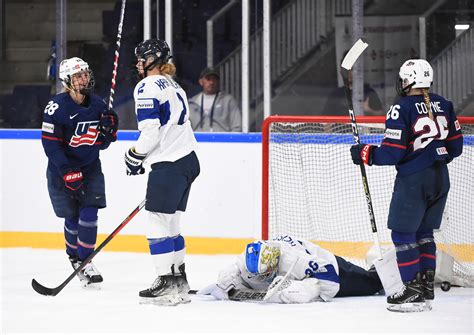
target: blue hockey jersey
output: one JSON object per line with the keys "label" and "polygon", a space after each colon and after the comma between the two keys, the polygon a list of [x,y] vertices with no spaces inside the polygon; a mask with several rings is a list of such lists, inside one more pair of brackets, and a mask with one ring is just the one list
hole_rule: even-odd
{"label": "blue hockey jersey", "polygon": [[436,160],[451,160],[462,153],[463,140],[460,123],[457,119],[453,109],[453,103],[438,95],[430,93],[430,104],[434,119],[429,118],[427,109],[422,95],[402,97],[397,103],[391,106],[387,114],[384,138],[381,145],[372,149],[372,163],[376,165],[395,165],[400,176],[408,175],[422,170],[432,165]]}
{"label": "blue hockey jersey", "polygon": [[55,96],[48,103],[44,111],[44,117],[42,127],[42,143],[46,154],[49,160],[48,168],[56,169],[60,174],[64,174],[68,169],[75,168],[82,168],[96,161],[99,157],[99,150],[107,148],[110,144],[98,130],[99,121],[102,115],[107,109],[105,102],[98,96],[91,94],[89,97],[89,102],[87,106],[78,105],[72,99],[68,93],[62,93]]}

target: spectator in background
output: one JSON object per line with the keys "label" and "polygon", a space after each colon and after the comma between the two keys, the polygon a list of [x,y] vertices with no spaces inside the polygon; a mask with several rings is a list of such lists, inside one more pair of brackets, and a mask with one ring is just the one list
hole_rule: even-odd
{"label": "spectator in background", "polygon": [[[323,110],[323,114],[332,116],[336,115],[340,115],[344,116],[348,115],[348,109],[346,95],[345,91],[345,87],[338,87],[332,91],[329,95]],[[364,84],[363,93],[364,91],[363,110],[365,116],[379,116],[385,114],[382,104],[377,94],[373,88],[371,88],[369,84]],[[348,80],[351,90],[352,88],[352,72],[349,72]]]}
{"label": "spectator in background", "polygon": [[220,75],[214,68],[206,68],[200,73],[199,82],[202,88],[202,92],[189,99],[190,115],[190,120],[194,131],[238,132],[242,131],[242,116],[238,105],[232,96],[220,90]]}

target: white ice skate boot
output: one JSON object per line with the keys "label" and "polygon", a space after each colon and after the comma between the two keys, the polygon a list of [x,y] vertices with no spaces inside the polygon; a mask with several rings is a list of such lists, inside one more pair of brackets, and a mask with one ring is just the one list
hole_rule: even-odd
{"label": "white ice skate boot", "polygon": [[[103,282],[103,278],[101,274],[91,261],[77,274],[80,280],[82,288],[93,289],[101,289],[101,282]],[[68,257],[71,263],[73,268],[76,269],[81,266],[82,262],[78,259],[73,257]]]}

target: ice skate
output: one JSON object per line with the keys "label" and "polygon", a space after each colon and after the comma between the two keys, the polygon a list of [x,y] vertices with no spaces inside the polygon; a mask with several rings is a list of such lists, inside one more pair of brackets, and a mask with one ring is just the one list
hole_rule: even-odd
{"label": "ice skate", "polygon": [[424,305],[425,305],[425,301],[422,288],[420,282],[419,274],[417,274],[417,277],[412,281],[404,283],[404,285],[400,291],[392,295],[387,297],[388,309],[389,311],[406,313],[404,312],[421,312],[425,310]]}
{"label": "ice skate", "polygon": [[182,303],[186,304],[191,302],[191,297],[190,299],[189,293],[190,287],[188,283],[187,278],[185,271],[185,265],[183,262],[178,268],[179,271],[176,273],[174,273],[178,290],[178,292],[181,302]]}
{"label": "ice skate", "polygon": [[[93,289],[101,289],[101,282],[103,282],[103,278],[97,268],[92,264],[94,263],[90,262],[77,274],[80,280],[82,288]],[[73,257],[68,257],[71,263],[73,268],[76,269],[81,266],[82,262],[78,259]]]}
{"label": "ice skate", "polygon": [[167,306],[175,306],[181,302],[178,291],[176,280],[174,275],[166,275],[162,276],[158,276],[156,280],[153,283],[149,289],[143,290],[139,292],[140,300],[140,304],[153,304]]}
{"label": "ice skate", "polygon": [[421,284],[424,300],[425,298],[425,310],[431,310],[432,308],[432,303],[434,299],[434,284],[435,272],[432,268],[428,270],[424,271],[421,277]]}

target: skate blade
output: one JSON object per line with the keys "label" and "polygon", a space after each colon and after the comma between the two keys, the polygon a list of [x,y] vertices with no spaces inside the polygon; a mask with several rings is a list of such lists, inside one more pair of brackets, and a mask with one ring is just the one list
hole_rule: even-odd
{"label": "skate blade", "polygon": [[101,290],[101,284],[99,283],[93,283],[81,280],[81,286],[83,289],[90,290]]}
{"label": "skate blade", "polygon": [[424,309],[426,311],[431,311],[432,309],[432,301],[430,300],[425,300]]}
{"label": "skate blade", "polygon": [[191,302],[191,299],[188,294],[181,294],[179,295],[180,303],[183,304],[187,304]]}
{"label": "skate blade", "polygon": [[421,303],[414,303],[394,304],[390,304],[387,306],[387,310],[394,312],[404,313],[421,312],[426,311],[425,306],[423,302],[419,302]]}
{"label": "skate blade", "polygon": [[175,306],[179,304],[181,302],[179,297],[175,296],[164,296],[160,297],[150,298],[140,297],[139,303],[142,304],[151,304],[161,306]]}

